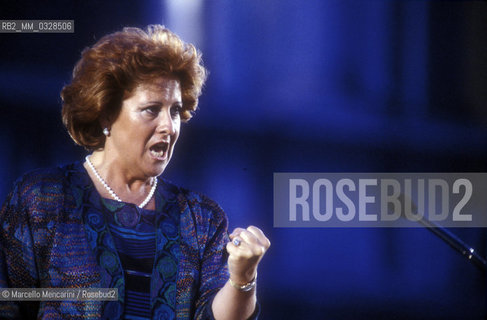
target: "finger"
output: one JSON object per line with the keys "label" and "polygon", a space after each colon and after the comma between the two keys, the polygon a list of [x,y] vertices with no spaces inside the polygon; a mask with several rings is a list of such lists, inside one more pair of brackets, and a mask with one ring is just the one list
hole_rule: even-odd
{"label": "finger", "polygon": [[238,246],[238,247],[233,244],[232,242],[228,242],[226,246],[227,251],[229,255],[229,258],[232,258],[236,260],[248,259],[254,256],[253,252],[252,251],[247,245],[243,243]]}
{"label": "finger", "polygon": [[245,230],[246,229],[240,228],[235,228],[229,236],[231,239],[236,236],[238,236],[241,232]]}
{"label": "finger", "polygon": [[249,248],[253,246],[255,246],[257,245],[252,243],[252,244],[245,240],[242,236],[242,234],[238,235],[240,236],[236,236],[227,243],[230,244],[237,248]]}
{"label": "finger", "polygon": [[267,248],[254,234],[246,230],[241,233],[238,237],[242,239],[240,246],[244,246],[249,248],[255,257],[256,256],[261,256],[266,252]]}
{"label": "finger", "polygon": [[262,230],[255,226],[252,225],[248,227],[247,226],[246,230],[254,234],[255,234],[256,237],[265,237],[265,236]]}
{"label": "finger", "polygon": [[259,240],[254,234],[248,231],[245,231],[241,233],[239,237],[244,241],[241,242],[248,246],[255,256],[259,256],[263,255],[266,251],[267,248]]}
{"label": "finger", "polygon": [[269,248],[271,244],[270,241],[265,235],[262,230],[254,226],[249,226],[247,229],[247,231],[251,232],[259,241],[262,245],[264,245],[267,250]]}
{"label": "finger", "polygon": [[254,226],[249,226],[247,229],[237,228],[233,231],[230,237],[233,241],[238,236],[238,240],[243,240],[236,243],[244,242],[248,243],[250,248],[255,255],[263,255],[267,250],[270,246],[270,242],[268,239],[260,229]]}
{"label": "finger", "polygon": [[232,244],[237,247],[241,244],[242,240],[240,237],[236,236],[231,240],[231,242]]}
{"label": "finger", "polygon": [[[236,247],[239,247],[246,242],[245,241],[241,236],[241,233],[240,233],[237,235],[236,236],[233,232],[230,236],[229,234],[230,241],[228,243]],[[244,230],[243,228],[242,230]]]}
{"label": "finger", "polygon": [[229,259],[236,259],[236,258],[238,255],[237,250],[239,249],[230,242],[228,242],[226,246],[226,249],[229,255]]}
{"label": "finger", "polygon": [[244,230],[237,236],[247,243],[250,244],[260,245],[260,243],[256,236],[252,233],[246,230]]}

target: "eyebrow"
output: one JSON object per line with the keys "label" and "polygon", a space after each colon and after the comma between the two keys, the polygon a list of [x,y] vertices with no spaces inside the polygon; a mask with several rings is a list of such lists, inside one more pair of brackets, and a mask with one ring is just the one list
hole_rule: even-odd
{"label": "eyebrow", "polygon": [[[149,105],[154,105],[161,106],[164,104],[159,101],[155,100],[156,101],[148,101],[141,104],[142,105],[144,106]],[[181,100],[178,100],[171,104],[171,106],[177,105],[181,105],[182,106],[183,104]]]}
{"label": "eyebrow", "polygon": [[163,104],[159,101],[148,101],[141,104],[144,105],[155,105],[153,104],[157,105],[161,105]]}

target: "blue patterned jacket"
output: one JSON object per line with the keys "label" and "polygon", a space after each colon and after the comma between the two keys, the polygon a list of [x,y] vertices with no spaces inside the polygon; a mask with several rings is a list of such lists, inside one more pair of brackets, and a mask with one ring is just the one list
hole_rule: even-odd
{"label": "blue patterned jacket", "polygon": [[[20,178],[7,198],[0,212],[0,287],[49,288],[119,288],[119,301],[52,301],[30,302],[0,302],[0,318],[77,319],[117,319],[122,316],[124,308],[124,284],[123,269],[105,219],[92,214],[86,204],[87,190],[95,188],[80,162],[62,167],[35,171]],[[211,300],[228,279],[225,245],[228,240],[226,215],[216,203],[204,196],[175,186],[160,178],[157,190],[165,200],[163,211],[173,219],[177,219],[179,226],[179,244],[176,289],[172,294],[175,301],[175,316],[179,319],[211,319]],[[168,319],[174,316],[161,302],[164,269],[163,256],[156,255],[151,282],[151,306],[153,319]],[[163,221],[159,214],[157,219],[156,252],[163,246],[160,235]],[[162,208],[156,204],[157,211]]]}

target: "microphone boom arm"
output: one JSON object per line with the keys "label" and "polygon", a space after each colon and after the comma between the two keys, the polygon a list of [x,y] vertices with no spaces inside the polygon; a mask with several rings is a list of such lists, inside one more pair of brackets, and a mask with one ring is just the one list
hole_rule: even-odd
{"label": "microphone boom arm", "polygon": [[473,263],[475,265],[485,274],[487,270],[487,264],[486,260],[477,253],[474,248],[468,245],[455,235],[451,232],[445,228],[437,224],[426,219],[423,218],[417,221],[424,226],[430,231],[447,243],[447,244]]}

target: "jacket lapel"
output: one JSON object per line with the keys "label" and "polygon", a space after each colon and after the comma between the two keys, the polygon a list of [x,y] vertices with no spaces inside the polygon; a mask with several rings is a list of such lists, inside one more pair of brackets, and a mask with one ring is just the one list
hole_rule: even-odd
{"label": "jacket lapel", "polygon": [[177,278],[179,273],[180,247],[179,240],[180,236],[179,225],[179,218],[180,214],[178,205],[176,199],[176,194],[166,186],[162,179],[159,179],[159,183],[157,191],[155,195],[156,199],[156,251],[151,281],[151,308],[156,319],[175,319],[176,315],[176,306]]}
{"label": "jacket lapel", "polygon": [[114,288],[118,289],[118,301],[107,301],[103,303],[102,318],[119,318],[123,315],[125,291],[124,271],[106,220],[102,213],[94,205],[94,201],[102,201],[80,161],[74,171],[71,180],[72,194],[76,203],[76,209],[81,215],[83,222],[87,240],[99,267],[101,288]]}

